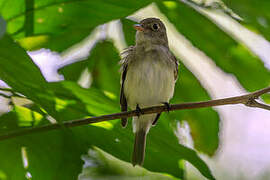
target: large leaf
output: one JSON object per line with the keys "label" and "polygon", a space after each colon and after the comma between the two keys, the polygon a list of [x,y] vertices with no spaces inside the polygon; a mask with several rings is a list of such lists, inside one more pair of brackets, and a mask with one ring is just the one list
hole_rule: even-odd
{"label": "large leaf", "polygon": [[91,87],[95,87],[102,90],[112,93],[116,96],[120,95],[119,94],[120,86],[120,75],[119,71],[120,65],[119,67],[118,63],[120,59],[119,54],[113,44],[109,41],[103,41],[98,43],[94,49],[91,52],[90,56],[86,60],[77,62],[64,67],[64,68],[60,69],[60,73],[62,73],[67,80],[73,80],[77,81],[84,70],[87,69],[91,74],[92,79],[92,83]]}
{"label": "large leaf", "polygon": [[16,130],[18,130],[18,128],[30,127],[39,125],[41,121],[45,118],[42,113],[29,109],[23,106],[14,105],[14,108],[9,112],[0,116],[0,132],[2,133],[11,131]]}
{"label": "large leaf", "polygon": [[[219,138],[218,134],[219,130],[219,117],[216,111],[215,112],[212,108],[202,109],[182,111],[171,112],[169,116],[171,120],[177,119],[178,120],[188,120],[191,130],[191,134],[193,138],[194,142],[195,148],[201,151],[210,155],[213,155],[216,150],[217,150],[219,142]],[[173,103],[177,103],[195,101],[200,101],[209,100],[210,98],[206,91],[200,84],[194,75],[180,62],[179,71],[179,77],[176,84],[175,89],[174,97],[171,102]],[[121,20],[123,26],[123,30],[125,34],[125,38],[128,44],[129,45],[133,45],[135,40],[135,30],[131,27],[135,22],[125,19]]]}
{"label": "large leaf", "polygon": [[[205,108],[203,109],[199,109],[180,111],[176,111],[175,113],[171,113],[170,116],[171,118],[179,120],[184,120],[188,121],[191,129],[191,133],[194,143],[195,148],[209,155],[213,155],[216,151],[218,147],[219,143],[219,116],[217,112],[211,108]],[[180,64],[179,79],[175,87],[175,94],[173,100],[172,98],[172,103],[189,102],[211,100],[208,94],[206,91],[201,85],[193,74],[181,63]]]}
{"label": "large leaf", "polygon": [[177,179],[167,174],[158,173],[154,173],[147,170],[142,167],[138,166],[133,167],[129,163],[122,161],[107,153],[98,148],[94,148],[89,150],[87,155],[85,155],[81,158],[84,160],[84,166],[82,172],[79,176],[79,180],[94,179],[105,179],[120,180],[133,179],[137,177],[141,180],[175,180]]}
{"label": "large leaf", "polygon": [[[72,0],[29,0],[25,1],[19,0],[0,0],[0,12],[8,24],[8,33],[12,34],[14,38],[19,39],[25,37],[44,35],[43,38],[43,45],[38,43],[36,48],[47,47],[53,50],[61,51],[85,38],[90,32],[96,26],[112,20],[127,16],[140,8],[145,6],[151,2],[150,0],[142,1],[129,1],[129,3],[124,3],[120,0],[101,0],[97,1],[89,0],[82,1]],[[31,49],[36,47],[32,44]]]}
{"label": "large leaf", "polygon": [[127,19],[122,18],[124,19],[121,19],[122,26],[124,34],[125,40],[129,47],[130,46],[135,44],[135,35],[136,31],[134,27],[133,29],[133,25],[137,23],[131,20]]}
{"label": "large leaf", "polygon": [[35,65],[25,51],[15,43],[14,43],[12,39],[5,35],[0,41],[0,78],[6,82],[9,86],[13,88],[13,90],[20,93],[24,95],[31,100],[42,106],[49,114],[53,115],[57,119],[62,116],[57,117],[56,110],[57,98],[55,98],[54,93],[48,89],[48,85],[37,66]]}
{"label": "large leaf", "polygon": [[250,53],[247,48],[233,40],[233,39],[226,34],[214,24],[210,20],[203,16],[195,10],[185,4],[181,3],[171,2],[175,4],[173,6],[169,6],[163,3],[158,3],[158,6],[161,10],[175,26],[179,31],[181,33],[191,41],[193,45],[197,47],[205,53],[214,60],[216,64],[226,72],[234,74],[243,86],[249,91],[254,91],[266,87],[270,84],[270,73],[264,66],[264,65],[259,58]]}
{"label": "large leaf", "polygon": [[1,161],[0,166],[0,170],[8,179],[12,179],[21,180],[25,179],[26,174],[31,174],[31,177],[41,179],[76,179],[77,175],[81,170],[82,163],[78,157],[78,153],[83,153],[82,149],[74,140],[67,129],[65,133],[62,129],[62,131],[56,131],[42,134],[34,135],[29,135],[24,137],[20,137],[9,141],[0,142],[0,155]]}
{"label": "large leaf", "polygon": [[246,25],[248,27],[253,26],[249,29],[254,30],[255,27],[255,31],[260,32],[266,39],[270,40],[270,25],[269,27],[270,19],[270,15],[269,11],[270,7],[270,1],[266,0],[261,0],[257,1],[251,0],[236,0],[238,1],[232,0],[223,0],[229,8],[233,9],[236,13],[242,17],[244,21],[242,23]]}
{"label": "large leaf", "polygon": [[5,81],[16,90],[16,91],[26,95],[34,94],[38,93],[34,90],[39,89],[46,89],[46,82],[39,69],[35,65],[25,51],[15,43],[9,36],[5,35],[0,41],[0,78]]}
{"label": "large leaf", "polygon": [[[46,82],[39,70],[24,50],[11,40],[8,36],[4,36],[4,38],[0,40],[0,78],[16,91],[24,95],[44,109],[47,113],[55,118],[55,119],[60,121],[81,118],[87,115],[103,114],[110,113],[117,111],[118,107],[109,100],[104,94],[104,93],[94,89],[88,90],[79,87],[76,83],[68,82],[50,83]],[[88,100],[88,104],[83,101],[86,99]],[[66,112],[71,112],[68,114],[64,113]]]}

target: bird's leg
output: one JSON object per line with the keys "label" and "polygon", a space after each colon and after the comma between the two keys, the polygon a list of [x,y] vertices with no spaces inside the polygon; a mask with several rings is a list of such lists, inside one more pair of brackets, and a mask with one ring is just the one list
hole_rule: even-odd
{"label": "bird's leg", "polygon": [[[167,102],[163,102],[162,105],[163,103],[166,107],[167,112],[169,112],[171,109],[171,105]],[[153,126],[156,125],[157,122],[161,114],[162,113],[158,113],[156,117],[152,123]]]}
{"label": "bird's leg", "polygon": [[162,113],[158,113],[153,122],[152,123],[153,126],[155,126],[161,114]]}
{"label": "bird's leg", "polygon": [[168,113],[171,109],[171,105],[167,102],[162,102],[163,106],[164,104],[167,111]]}
{"label": "bird's leg", "polygon": [[137,103],[136,107],[136,111],[135,109],[136,113],[136,114],[138,117],[143,114],[142,110],[141,109]]}

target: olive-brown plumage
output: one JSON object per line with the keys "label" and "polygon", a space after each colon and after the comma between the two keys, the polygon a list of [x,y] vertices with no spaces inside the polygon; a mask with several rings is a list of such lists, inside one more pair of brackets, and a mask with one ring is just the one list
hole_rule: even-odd
{"label": "olive-brown plumage", "polygon": [[[128,106],[132,109],[138,109],[170,102],[168,101],[173,97],[175,81],[176,81],[178,74],[178,64],[176,59],[170,51],[169,49],[166,29],[163,23],[158,18],[148,18],[143,20],[138,24],[134,26],[137,31],[136,36],[136,45],[128,47],[122,54],[121,66],[122,74],[121,89],[120,102],[122,111],[126,111]],[[132,163],[134,165],[143,165],[145,153],[146,139],[147,134],[151,126],[156,124],[160,114],[148,114],[146,115],[141,115],[137,117],[133,117],[133,130],[135,134],[134,148],[133,152]],[[127,123],[127,119],[125,117],[122,121],[122,125],[125,127]]]}

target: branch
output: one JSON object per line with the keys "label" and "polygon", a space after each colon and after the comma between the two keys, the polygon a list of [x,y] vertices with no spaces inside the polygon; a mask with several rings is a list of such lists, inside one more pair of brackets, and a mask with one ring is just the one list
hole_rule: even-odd
{"label": "branch", "polygon": [[[111,120],[136,116],[137,114],[135,110],[132,111],[117,113],[84,119],[66,121],[62,123],[50,124],[37,127],[26,128],[21,130],[10,132],[0,135],[0,141],[10,139],[16,137],[34,133],[41,132],[58,129],[65,127],[67,128],[79,126],[94,123]],[[171,111],[187,109],[203,108],[208,107],[219,106],[224,105],[243,104],[250,107],[254,107],[261,108],[266,110],[270,110],[270,106],[265,104],[260,103],[255,100],[256,99],[263,94],[270,92],[270,87],[269,87],[244,95],[221,99],[199,102],[176,104],[171,105]],[[168,110],[167,109],[166,106],[155,106],[142,109],[142,113],[145,114],[160,113]]]}

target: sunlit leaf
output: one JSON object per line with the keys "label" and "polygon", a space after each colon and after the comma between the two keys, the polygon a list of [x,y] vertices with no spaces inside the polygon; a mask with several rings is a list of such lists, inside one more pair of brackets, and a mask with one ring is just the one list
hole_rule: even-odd
{"label": "sunlit leaf", "polygon": [[133,27],[134,23],[135,24],[137,23],[128,19],[121,19],[122,26],[124,33],[125,40],[128,45],[128,46],[133,45],[134,45],[135,41],[135,34],[136,30]]}
{"label": "sunlit leaf", "polygon": [[[124,17],[136,11],[136,10],[145,6],[151,2],[150,0],[142,1],[129,1],[128,5],[120,0],[101,0],[97,1],[89,0],[82,1],[68,0],[38,0],[32,1],[10,0],[0,0],[0,13],[7,22],[8,29],[8,33],[13,35],[14,38],[19,39],[23,37],[45,35],[49,37],[43,45],[37,44],[36,48],[41,47],[46,47],[57,51],[61,51],[80,41],[86,37],[96,26],[115,19]],[[36,49],[32,45],[30,49]],[[29,48],[27,45],[25,48]]]}
{"label": "sunlit leaf", "polygon": [[97,115],[111,113],[117,111],[119,106],[115,106],[109,98],[105,95],[103,91],[92,88],[91,90],[87,90],[80,87],[75,82],[66,82],[50,83],[46,82],[39,69],[32,61],[25,51],[15,43],[6,35],[4,38],[0,40],[0,51],[4,53],[0,53],[0,78],[6,82],[13,90],[22,94],[43,108],[48,114],[52,116],[58,121],[71,120],[85,117],[87,115]]}
{"label": "sunlit leaf", "polygon": [[238,1],[232,0],[223,0],[227,6],[234,10],[236,13],[242,17],[244,21],[240,23],[245,25],[252,30],[254,30],[258,32],[263,35],[266,39],[270,40],[270,13],[269,15],[270,2],[267,0],[261,0],[257,1],[249,0],[236,0]]}
{"label": "sunlit leaf", "polygon": [[124,180],[137,177],[143,180],[175,180],[178,178],[175,178],[170,175],[159,173],[154,173],[147,170],[141,167],[137,166],[134,167],[129,163],[122,161],[107,153],[98,148],[94,147],[96,148],[89,150],[87,155],[83,155],[82,158],[84,161],[84,166],[82,172],[79,176],[79,180],[99,178],[108,179],[113,179]]}
{"label": "sunlit leaf", "polygon": [[0,41],[0,78],[13,87],[16,91],[26,95],[29,94],[36,94],[36,89],[46,89],[46,82],[39,69],[38,68],[24,50],[12,40],[9,36],[5,35]]}
{"label": "sunlit leaf", "polygon": [[[80,172],[80,168],[82,164],[79,159],[76,163],[73,158],[74,152],[77,154],[80,148],[76,146],[73,147],[74,143],[73,138],[67,134],[69,133],[64,133],[61,131],[56,131],[47,133],[43,134],[33,135],[17,138],[12,140],[6,141],[0,143],[0,159],[1,157],[0,170],[10,179],[25,179],[26,173],[30,174],[32,178],[44,179],[76,179],[77,174]],[[25,156],[22,156],[22,152],[23,148],[25,152]],[[68,161],[70,165],[67,166]],[[66,172],[62,169],[65,168]],[[76,165],[74,167],[74,162]]]}
{"label": "sunlit leaf", "polygon": [[270,104],[270,94],[269,93],[267,94],[262,95],[262,99],[263,99],[265,103]]}

